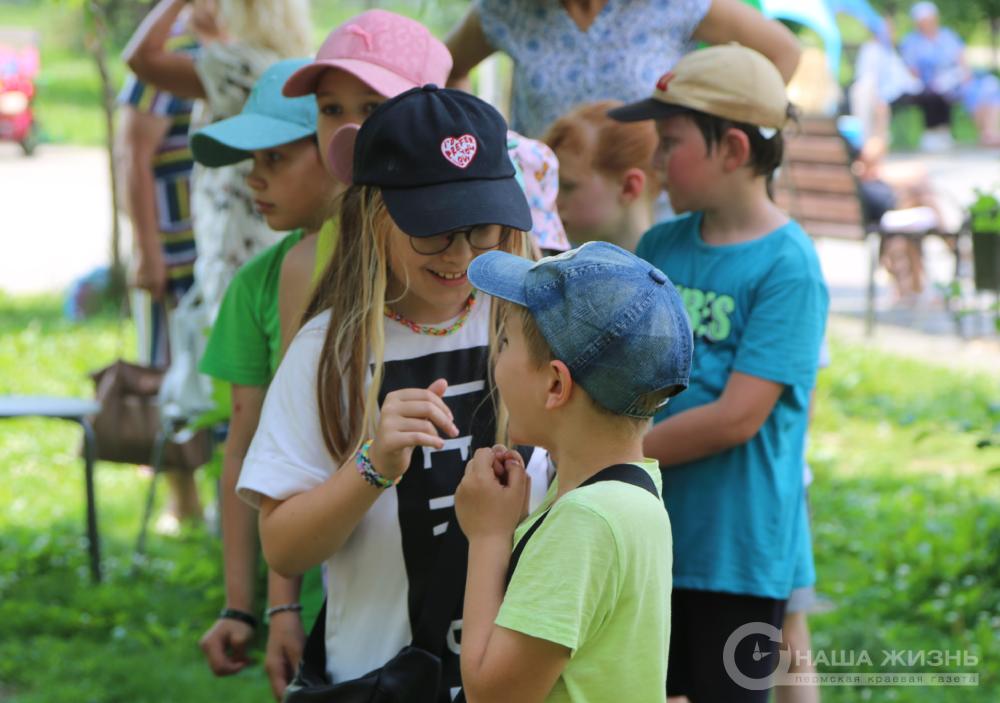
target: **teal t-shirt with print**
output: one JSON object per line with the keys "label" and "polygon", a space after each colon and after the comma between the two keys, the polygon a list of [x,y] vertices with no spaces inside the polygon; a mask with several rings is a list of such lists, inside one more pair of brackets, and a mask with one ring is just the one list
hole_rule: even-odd
{"label": "teal t-shirt with print", "polygon": [[674,587],[725,592],[783,599],[798,585],[795,570],[809,532],[804,526],[803,453],[809,406],[828,310],[828,293],[812,241],[794,220],[761,238],[732,245],[710,246],[701,239],[701,213],[691,213],[653,227],[640,241],[636,253],[665,272],[681,294],[690,319],[695,341],[690,385],[656,416],[656,422],[719,399],[733,371],[781,384],[785,387],[773,410],[756,435],[746,443],[702,459],[663,469],[663,491],[674,534]]}
{"label": "teal t-shirt with print", "polygon": [[[670,522],[661,502],[642,488],[617,481],[605,481],[571,490],[552,504],[559,483],[555,481],[542,505],[516,529],[514,545],[551,504],[550,513],[525,546],[495,622],[499,626],[562,645],[571,651],[571,658],[547,698],[546,703],[601,703],[626,699],[633,703],[663,703],[670,629],[671,565]],[[651,475],[659,491],[661,482],[659,468],[653,459],[637,464]]]}

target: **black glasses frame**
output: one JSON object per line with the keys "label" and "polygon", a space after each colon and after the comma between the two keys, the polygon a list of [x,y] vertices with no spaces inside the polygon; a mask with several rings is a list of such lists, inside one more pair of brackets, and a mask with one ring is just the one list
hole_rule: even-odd
{"label": "black glasses frame", "polygon": [[469,228],[454,230],[450,232],[433,235],[433,237],[443,236],[447,236],[447,240],[444,247],[433,251],[423,251],[417,248],[415,240],[425,240],[430,238],[409,236],[411,246],[416,253],[427,256],[439,254],[447,250],[452,244],[457,236],[464,235],[471,248],[476,251],[486,251],[496,249],[502,245],[510,236],[512,230],[507,227],[502,227],[499,239],[496,244],[488,247],[480,247],[473,244],[471,238],[472,233],[478,227],[469,227]]}

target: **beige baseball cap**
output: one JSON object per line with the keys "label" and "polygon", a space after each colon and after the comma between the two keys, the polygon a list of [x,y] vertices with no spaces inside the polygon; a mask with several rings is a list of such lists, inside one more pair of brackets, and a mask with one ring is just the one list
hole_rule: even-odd
{"label": "beige baseball cap", "polygon": [[734,121],[746,123],[759,127],[766,139],[783,128],[788,120],[789,104],[784,81],[776,66],[761,53],[736,43],[730,43],[696,50],[683,56],[672,69],[658,80],[652,97],[610,110],[609,117],[624,122],[657,119],[692,110]]}

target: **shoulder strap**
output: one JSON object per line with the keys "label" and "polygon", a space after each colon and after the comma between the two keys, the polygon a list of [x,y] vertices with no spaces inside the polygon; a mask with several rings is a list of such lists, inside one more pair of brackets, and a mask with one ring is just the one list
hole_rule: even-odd
{"label": "shoulder strap", "polygon": [[308,682],[315,682],[327,680],[326,667],[325,626],[327,602],[325,598],[316,617],[304,647],[298,676]]}
{"label": "shoulder strap", "polygon": [[[582,483],[579,487],[586,486],[605,481],[618,481],[639,487],[646,490],[659,500],[660,496],[653,480],[646,471],[634,464],[621,464],[608,467],[598,472]],[[550,512],[551,508],[543,513],[525,533],[519,541],[512,553],[506,577],[506,585],[508,586],[525,547],[528,541],[537,530]]]}
{"label": "shoulder strap", "polygon": [[[456,520],[452,520],[449,524],[428,582],[421,617],[413,634],[412,644],[440,657],[444,649],[447,633],[464,592],[467,571],[468,543]],[[302,657],[301,672],[309,680],[326,680],[325,624],[327,603],[325,599],[306,641]]]}

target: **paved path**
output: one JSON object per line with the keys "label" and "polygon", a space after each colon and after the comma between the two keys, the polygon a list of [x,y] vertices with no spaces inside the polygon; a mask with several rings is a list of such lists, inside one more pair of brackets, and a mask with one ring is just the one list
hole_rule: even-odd
{"label": "paved path", "polygon": [[14,294],[61,290],[78,276],[109,261],[111,230],[109,179],[105,154],[100,148],[41,145],[33,158],[25,158],[16,144],[0,142],[0,238],[3,254],[0,258],[0,290]]}

